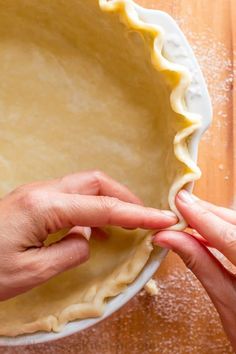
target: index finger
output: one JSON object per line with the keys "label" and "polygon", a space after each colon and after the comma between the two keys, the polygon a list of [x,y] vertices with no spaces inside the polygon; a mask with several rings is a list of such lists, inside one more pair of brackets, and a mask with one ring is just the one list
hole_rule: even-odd
{"label": "index finger", "polygon": [[229,259],[232,263],[236,264],[236,227],[216,215],[199,202],[186,191],[182,190],[178,195],[176,199],[176,204],[179,210],[190,226],[198,231],[209,243],[213,247],[217,249]]}
{"label": "index finger", "polygon": [[165,228],[175,224],[177,220],[176,216],[172,213],[168,211],[162,211],[152,208],[148,208],[135,204],[124,202],[116,198],[96,196],[90,196],[74,195],[61,193],[57,193],[47,197],[47,202],[37,203],[38,207],[37,210],[44,218],[47,225],[50,229],[50,233],[56,232],[59,229],[75,226],[76,225],[94,227],[102,227],[108,225],[130,228],[159,229]]}
{"label": "index finger", "polygon": [[138,204],[142,204],[141,200],[124,185],[115,180],[101,171],[97,170],[92,171],[87,171],[70,174],[66,175],[61,178],[33,183],[32,186],[38,187],[43,189],[48,188],[58,192],[71,194],[94,195],[107,196],[114,197],[127,202]]}

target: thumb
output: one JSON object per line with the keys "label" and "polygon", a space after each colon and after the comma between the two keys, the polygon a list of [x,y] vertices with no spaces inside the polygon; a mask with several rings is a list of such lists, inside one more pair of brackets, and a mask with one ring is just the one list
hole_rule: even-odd
{"label": "thumb", "polygon": [[[236,293],[235,289],[235,285],[233,282],[233,275],[225,269],[221,263],[213,256],[209,250],[193,237],[187,233],[183,232],[167,231],[160,231],[154,238],[153,243],[163,247],[171,249],[180,256],[188,268],[192,271],[202,284],[221,316],[223,323],[227,315],[228,318],[228,313],[232,313],[234,307],[235,308]],[[234,318],[234,322],[236,322],[236,311],[235,310]],[[236,323],[234,323],[234,328],[236,328]]]}
{"label": "thumb", "polygon": [[67,270],[77,266],[87,261],[89,257],[89,245],[88,241],[90,237],[91,233],[91,229],[88,227],[82,227],[76,226],[71,229],[64,238],[57,242],[47,247],[43,247],[39,249],[34,249],[35,253],[33,257],[33,262],[35,263],[36,273],[33,278],[34,284],[31,286],[35,286],[47,281],[49,279]]}

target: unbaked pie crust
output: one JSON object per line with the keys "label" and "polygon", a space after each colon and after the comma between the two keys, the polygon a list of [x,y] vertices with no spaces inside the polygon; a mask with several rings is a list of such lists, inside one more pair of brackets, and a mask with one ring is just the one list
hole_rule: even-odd
{"label": "unbaked pie crust", "polygon": [[[13,0],[7,1],[0,0],[0,159],[1,175],[0,190],[1,196],[18,185],[40,179],[52,178],[80,170],[100,169],[126,185],[150,206],[173,210],[181,219],[175,228],[182,229],[185,223],[176,209],[174,200],[178,190],[201,175],[189,153],[188,142],[192,134],[200,125],[199,117],[189,113],[186,108],[184,96],[190,81],[190,75],[186,69],[168,61],[162,54],[164,34],[159,26],[150,26],[140,20],[130,0],[52,0]],[[134,281],[146,263],[152,251],[150,231],[127,231],[117,228],[111,228],[109,241],[91,240],[91,259],[79,268],[71,270],[24,294],[0,304],[0,335],[12,336],[39,331],[60,331],[67,322],[77,319],[100,316],[103,312],[107,300],[123,291],[128,284]]]}

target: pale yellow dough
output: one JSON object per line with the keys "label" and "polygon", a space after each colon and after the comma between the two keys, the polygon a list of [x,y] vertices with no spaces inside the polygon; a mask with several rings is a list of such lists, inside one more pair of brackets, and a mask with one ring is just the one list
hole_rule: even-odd
{"label": "pale yellow dough", "polygon": [[[178,189],[199,176],[199,170],[188,155],[187,140],[200,123],[186,111],[183,96],[189,81],[188,74],[167,61],[161,54],[162,34],[155,28],[145,26],[133,13],[130,1],[80,0],[0,0],[0,167],[1,171],[0,192],[3,195],[22,183],[61,176],[68,173],[90,169],[100,169],[126,185],[141,197],[147,205],[175,210],[174,198]],[[109,241],[103,242],[91,240],[91,259],[79,268],[69,271],[49,281],[44,285],[8,301],[0,303],[0,335],[13,336],[40,330],[59,331],[65,323],[74,319],[101,316],[107,299],[119,293],[136,278],[149,258],[152,248],[149,233],[140,230],[131,232],[113,228]],[[153,44],[156,37],[160,39],[154,52]]]}

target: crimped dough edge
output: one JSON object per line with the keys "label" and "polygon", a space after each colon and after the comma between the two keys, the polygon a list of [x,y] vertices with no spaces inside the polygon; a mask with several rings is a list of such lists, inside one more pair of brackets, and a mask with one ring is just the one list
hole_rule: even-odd
{"label": "crimped dough edge", "polygon": [[[188,141],[191,137],[193,133],[197,131],[201,125],[201,117],[188,111],[185,104],[185,94],[191,81],[191,76],[188,70],[182,66],[171,62],[163,56],[162,51],[164,43],[165,35],[162,28],[156,25],[151,25],[147,24],[140,19],[131,0],[97,0],[102,11],[115,13],[119,14],[121,20],[127,27],[143,34],[150,48],[150,54],[152,59],[152,63],[156,70],[163,72],[167,79],[173,74],[178,78],[177,82],[173,83],[170,98],[171,107],[173,111],[181,115],[183,119],[186,123],[186,127],[178,132],[175,137],[173,142],[175,155],[178,160],[185,165],[188,172],[174,182],[170,189],[168,198],[170,208],[179,217],[179,223],[170,229],[180,230],[184,229],[186,224],[182,216],[178,211],[175,204],[175,199],[177,192],[187,184],[197,180],[201,175],[200,169],[192,158],[188,146]],[[89,303],[77,304],[70,305],[62,311],[58,317],[51,315],[33,322],[23,325],[16,331],[9,333],[7,329],[5,335],[14,337],[21,334],[32,333],[39,331],[44,331],[48,332],[53,331],[57,332],[62,330],[65,324],[79,318],[99,317],[103,314],[106,304],[104,300],[110,297],[114,297],[120,293],[126,288],[128,284],[132,283],[143,268],[143,264],[147,262],[153,249],[151,241],[152,236],[149,232],[137,249],[133,257],[129,259],[118,269],[113,272],[106,281],[109,286],[98,290],[93,302]]]}

